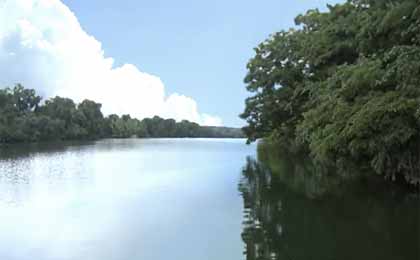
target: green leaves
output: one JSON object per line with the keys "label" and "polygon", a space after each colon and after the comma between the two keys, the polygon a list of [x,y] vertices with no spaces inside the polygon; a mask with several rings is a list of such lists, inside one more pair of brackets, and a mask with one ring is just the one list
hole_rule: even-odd
{"label": "green leaves", "polygon": [[196,123],[185,120],[177,122],[173,119],[166,119],[156,116],[139,120],[128,115],[120,116],[113,114],[105,118],[101,111],[101,104],[89,100],[85,100],[77,105],[70,98],[55,97],[45,101],[45,105],[40,105],[41,98],[37,96],[34,90],[26,89],[19,84],[14,88],[0,89],[0,143],[33,142],[63,140],[72,140],[108,138],[151,137],[159,138],[164,137],[199,137],[244,138],[242,131],[236,128],[201,126]]}
{"label": "green leaves", "polygon": [[392,1],[355,0],[329,7],[329,12],[323,13],[317,10],[311,10],[295,19],[300,29],[277,33],[256,48],[256,56],[248,63],[248,73],[245,79],[249,90],[256,94],[247,99],[245,112],[240,116],[248,121],[245,131],[250,141],[263,137],[269,138],[286,147],[309,152],[316,161],[326,165],[334,165],[339,168],[346,164],[356,164],[393,179],[403,176],[409,183],[420,183],[420,49],[419,45],[420,25],[420,9],[416,0]]}

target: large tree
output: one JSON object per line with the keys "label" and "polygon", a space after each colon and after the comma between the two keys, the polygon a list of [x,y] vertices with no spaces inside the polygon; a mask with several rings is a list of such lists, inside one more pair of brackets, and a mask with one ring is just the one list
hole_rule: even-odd
{"label": "large tree", "polygon": [[248,124],[245,131],[250,141],[260,138],[268,138],[284,146],[296,150],[309,152],[316,161],[323,164],[336,166],[341,170],[352,165],[377,172],[393,179],[401,176],[411,183],[420,183],[420,20],[420,6],[417,0],[350,0],[345,3],[331,6],[327,12],[312,10],[296,18],[297,28],[274,34],[255,49],[257,55],[248,62],[248,73],[245,79],[248,90],[255,94],[246,100],[246,108],[241,117],[247,120]]}

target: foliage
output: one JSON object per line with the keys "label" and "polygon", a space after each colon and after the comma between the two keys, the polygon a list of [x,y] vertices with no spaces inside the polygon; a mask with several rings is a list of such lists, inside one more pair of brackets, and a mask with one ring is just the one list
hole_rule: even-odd
{"label": "foliage", "polygon": [[246,100],[246,108],[241,117],[247,120],[248,124],[244,130],[250,142],[260,138],[268,138],[295,151],[304,151],[310,154],[317,163],[336,167],[340,170],[351,164],[356,164],[363,169],[368,169],[393,180],[401,178],[412,184],[420,184],[420,40],[420,7],[417,0],[349,0],[345,3],[329,7],[327,12],[311,10],[295,19],[298,28],[276,33],[257,47],[255,56],[247,65],[248,73],[245,79],[248,90],[255,94]]}
{"label": "foliage", "polygon": [[166,137],[228,137],[239,138],[243,137],[241,129],[221,127],[208,127],[184,120],[180,122],[170,119],[164,119],[157,116],[141,120],[125,115],[119,116],[114,114],[104,117],[101,111],[101,104],[86,99],[79,104],[68,98],[56,97],[47,100],[41,106],[41,97],[36,95],[34,90],[25,88],[18,84],[12,89],[8,88],[0,89],[0,143],[33,142],[57,140],[76,140],[106,138],[153,137],[157,138]]}

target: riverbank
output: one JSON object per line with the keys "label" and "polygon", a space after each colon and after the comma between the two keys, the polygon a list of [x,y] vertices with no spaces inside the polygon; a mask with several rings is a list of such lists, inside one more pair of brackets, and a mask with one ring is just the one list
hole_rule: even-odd
{"label": "riverbank", "polygon": [[338,168],[333,165],[324,165],[316,161],[309,155],[303,152],[291,151],[281,145],[264,140],[260,140],[257,147],[258,161],[268,169],[293,190],[303,191],[308,197],[316,197],[331,194],[338,194],[347,191],[353,187],[362,185],[370,188],[374,192],[387,190],[391,192],[399,192],[403,191],[408,194],[412,193],[420,195],[420,185],[407,182],[402,176],[395,179],[386,178],[376,173],[368,168],[363,168],[353,164],[349,165],[344,168]]}
{"label": "riverbank", "polygon": [[85,100],[78,104],[69,98],[55,97],[42,102],[42,98],[32,89],[28,89],[18,84],[13,88],[0,89],[0,143],[10,143],[67,140],[93,140],[103,138],[128,138],[134,136],[145,138],[168,138],[189,137],[204,138],[208,137],[215,138],[240,138],[245,137],[241,129],[221,126],[204,126],[186,120],[178,121],[171,119],[166,119],[156,116],[139,120],[128,115],[121,115],[112,114],[105,117],[101,111],[102,105],[90,100]]}

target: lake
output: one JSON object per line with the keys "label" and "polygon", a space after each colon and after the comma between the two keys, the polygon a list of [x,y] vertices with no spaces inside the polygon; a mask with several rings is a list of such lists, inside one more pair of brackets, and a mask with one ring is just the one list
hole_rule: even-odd
{"label": "lake", "polygon": [[380,190],[372,193],[359,186],[338,195],[316,196],[305,191],[313,182],[301,185],[301,180],[281,176],[299,176],[294,167],[273,167],[257,153],[256,145],[245,145],[244,139],[112,139],[90,142],[30,145],[13,145],[0,149],[0,260],[40,260],[83,259],[93,260],[116,259],[120,260],[146,259],[155,260],[180,259],[184,260],[289,259],[420,259],[420,209],[418,196],[397,191],[385,192]]}

